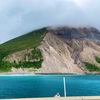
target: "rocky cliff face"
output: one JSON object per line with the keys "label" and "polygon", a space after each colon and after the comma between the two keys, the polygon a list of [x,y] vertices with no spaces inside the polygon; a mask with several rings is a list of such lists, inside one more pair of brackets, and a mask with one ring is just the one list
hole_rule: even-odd
{"label": "rocky cliff face", "polygon": [[41,46],[39,47],[42,52],[44,59],[44,61],[42,65],[42,68],[37,71],[37,73],[68,73],[72,74],[70,73],[76,74],[74,73],[80,74],[85,73],[79,68],[78,68],[77,64],[74,63],[74,59],[72,59],[71,55],[72,57],[72,55],[68,48],[69,47],[65,44],[67,43],[65,43],[55,35],[52,33],[48,33],[45,37],[43,42]]}
{"label": "rocky cliff face", "polygon": [[97,66],[100,67],[100,64],[96,62],[95,57],[100,57],[100,32],[96,29],[92,27],[88,28],[74,28],[64,27],[60,27],[58,28],[53,28],[49,29],[49,33],[47,33],[41,46],[40,47],[40,48],[42,51],[44,59],[43,66],[38,72],[41,73],[75,73],[77,74],[90,73],[84,65],[84,62],[88,62]]}
{"label": "rocky cliff face", "polygon": [[[48,31],[45,36],[41,44],[38,48],[40,49],[42,53],[43,59],[42,67],[35,72],[36,73],[63,73],[68,74],[79,74],[92,73],[85,67],[84,62],[88,62],[92,64],[97,66],[98,68],[100,67],[100,63],[98,63],[95,59],[95,57],[100,57],[100,32],[96,29],[92,27],[77,28],[69,27],[59,27],[55,28],[48,28]],[[15,57],[17,61],[23,61],[24,58],[23,57],[26,53],[30,53],[32,49],[28,49],[30,50],[26,50],[15,53],[4,58],[4,60],[9,61],[14,61]],[[21,55],[21,57],[17,57],[20,55]]]}

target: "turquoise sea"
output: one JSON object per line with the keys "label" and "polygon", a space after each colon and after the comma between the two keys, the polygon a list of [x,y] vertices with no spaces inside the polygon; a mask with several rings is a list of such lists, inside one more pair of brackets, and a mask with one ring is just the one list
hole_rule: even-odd
{"label": "turquoise sea", "polygon": [[0,76],[0,99],[9,98],[28,98],[45,97],[51,97],[55,96],[55,95],[58,91],[59,93],[63,98],[64,94],[63,81],[63,77],[65,77],[66,81],[66,90],[67,96],[100,96],[100,76],[84,75],[78,76],[62,75],[43,75],[39,76]]}

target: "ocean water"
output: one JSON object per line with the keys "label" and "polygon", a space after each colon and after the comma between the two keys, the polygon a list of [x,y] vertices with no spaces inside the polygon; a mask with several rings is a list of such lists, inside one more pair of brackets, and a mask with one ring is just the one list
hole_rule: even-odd
{"label": "ocean water", "polygon": [[42,75],[40,76],[0,76],[0,99],[9,98],[25,98],[48,97],[54,97],[57,92],[63,97],[64,95],[63,81],[63,77],[65,77],[66,81],[66,88],[67,96],[100,96],[100,76],[90,76],[85,75],[81,76],[76,76],[60,75]]}

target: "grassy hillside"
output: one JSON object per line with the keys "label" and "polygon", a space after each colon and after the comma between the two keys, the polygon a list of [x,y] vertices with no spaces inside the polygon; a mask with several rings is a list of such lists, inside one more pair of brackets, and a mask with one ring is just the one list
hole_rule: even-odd
{"label": "grassy hillside", "polygon": [[5,56],[6,56],[11,53],[22,50],[27,49],[34,48],[40,45],[41,42],[44,36],[47,32],[47,29],[46,28],[42,28],[42,29],[34,31],[19,37],[11,40],[5,43],[0,45],[0,60]]}
{"label": "grassy hillside", "polygon": [[88,62],[84,62],[84,63],[86,67],[90,72],[95,72],[93,71],[99,72],[100,70],[100,68],[95,65]]}
{"label": "grassy hillside", "polygon": [[[16,66],[20,67],[18,66],[25,64],[23,65],[27,65],[24,67],[30,67],[28,66],[33,64],[35,68],[36,66],[38,67],[40,66],[37,66],[38,64],[41,65],[42,61],[41,62],[42,58],[42,56],[39,63],[39,61],[37,62],[32,63],[26,62],[25,62],[22,64],[15,64],[7,62],[2,61],[2,59],[6,56],[15,52],[27,49],[34,48],[35,48],[40,45],[43,39],[43,38],[47,32],[47,29],[46,28],[42,28],[42,29],[30,32],[30,33],[24,35],[11,40],[7,42],[0,45],[0,70],[3,71],[9,71],[12,66],[13,66],[17,67]],[[36,50],[37,50],[38,49],[33,49]],[[38,53],[36,51],[34,52]]]}

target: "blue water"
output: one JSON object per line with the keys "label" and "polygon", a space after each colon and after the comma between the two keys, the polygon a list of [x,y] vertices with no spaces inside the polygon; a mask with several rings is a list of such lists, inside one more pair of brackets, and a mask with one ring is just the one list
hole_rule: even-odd
{"label": "blue water", "polygon": [[100,96],[100,76],[70,76],[64,75],[66,76],[60,75],[62,76],[56,75],[51,76],[49,75],[45,75],[43,76],[0,76],[0,99],[9,98],[27,98],[44,97],[53,97],[58,91],[62,97],[63,95],[64,97],[63,86],[63,77],[67,78],[66,79],[66,82],[67,96]]}

